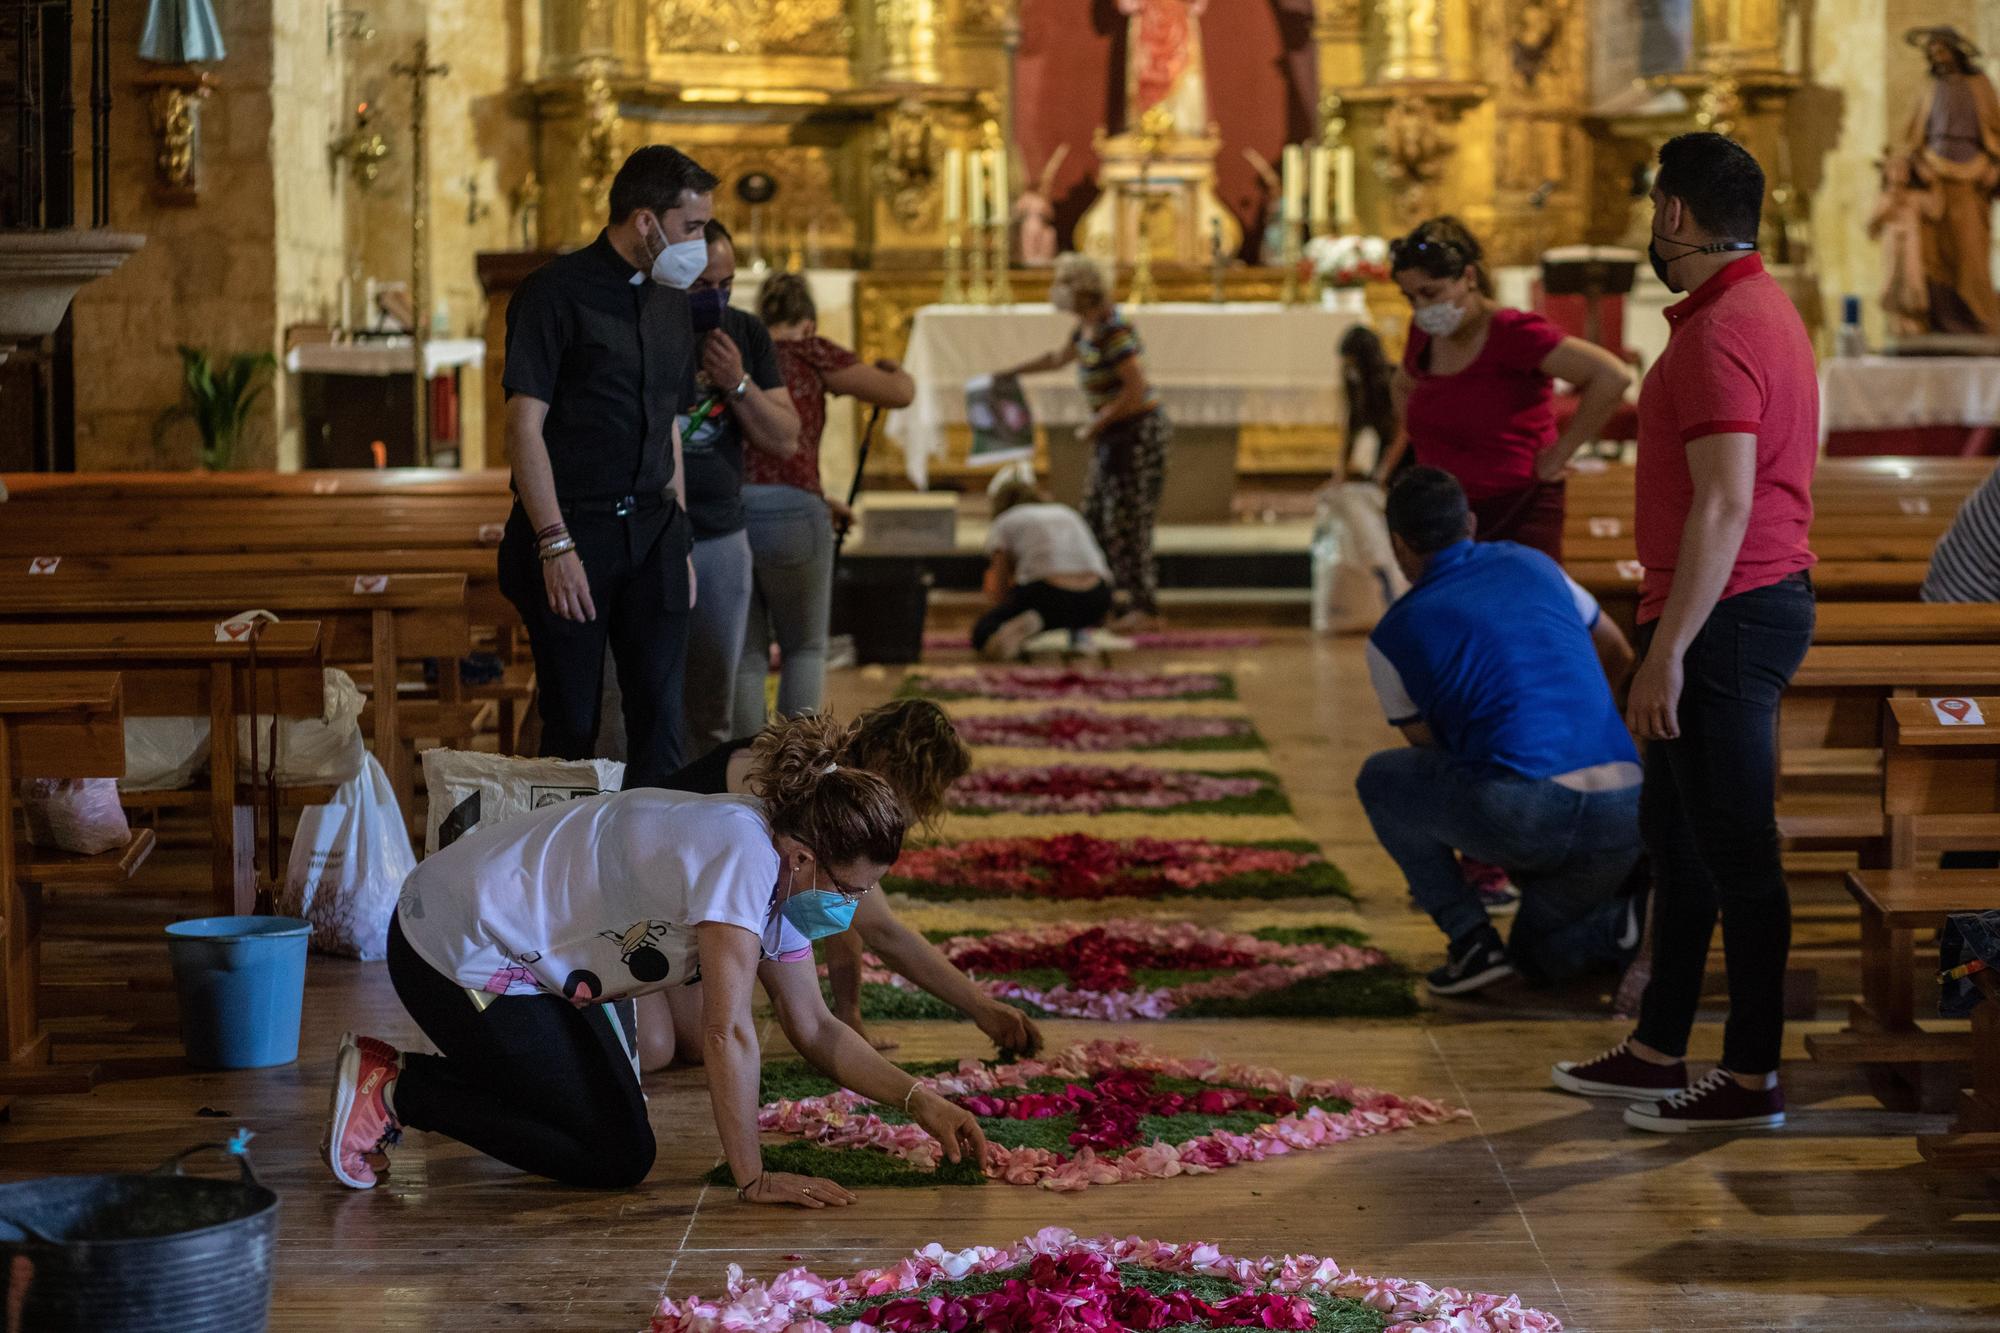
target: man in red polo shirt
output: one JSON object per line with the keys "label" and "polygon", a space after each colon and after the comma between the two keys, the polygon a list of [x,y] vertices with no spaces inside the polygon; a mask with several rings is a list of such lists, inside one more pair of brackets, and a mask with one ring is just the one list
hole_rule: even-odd
{"label": "man in red polo shirt", "polygon": [[[1647,745],[1640,825],[1655,871],[1653,972],[1634,1036],[1593,1061],[1556,1065],[1555,1084],[1583,1095],[1625,1098],[1627,1124],[1656,1132],[1773,1128],[1785,1120],[1778,1075],[1790,914],[1775,815],[1775,717],[1779,699],[1809,645],[1815,617],[1808,532],[1818,432],[1817,382],[1809,337],[1793,305],[1753,252],[1765,187],[1762,169],[1740,145],[1719,134],[1680,135],[1662,147],[1654,191],[1652,265],[1667,287],[1690,295],[1666,311],[1671,339],[1641,387],[1635,540],[1644,569],[1638,644],[1643,657],[1630,691],[1626,721]],[[1719,1068],[1691,1086],[1683,1063],[1717,915],[1722,919],[1730,1005]]]}

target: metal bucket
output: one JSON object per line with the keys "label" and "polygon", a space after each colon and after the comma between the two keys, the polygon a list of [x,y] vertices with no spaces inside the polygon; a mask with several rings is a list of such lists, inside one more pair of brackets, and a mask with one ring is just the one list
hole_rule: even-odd
{"label": "metal bucket", "polygon": [[[186,1149],[151,1173],[48,1177],[0,1186],[0,1316],[8,1333],[262,1333],[268,1322],[278,1211],[278,1196],[258,1182],[239,1146],[215,1144]],[[210,1150],[235,1154],[240,1180],[218,1180],[186,1176],[181,1167],[186,1158]]]}

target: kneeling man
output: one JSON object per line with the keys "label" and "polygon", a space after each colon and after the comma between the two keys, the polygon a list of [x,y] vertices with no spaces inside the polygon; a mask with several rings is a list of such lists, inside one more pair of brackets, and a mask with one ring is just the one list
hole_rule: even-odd
{"label": "kneeling man", "polygon": [[[1641,855],[1638,815],[1642,770],[1609,685],[1629,670],[1633,655],[1621,631],[1547,555],[1510,542],[1473,543],[1474,521],[1459,482],[1437,469],[1413,468],[1388,497],[1387,519],[1397,560],[1414,584],[1386,613],[1366,646],[1371,677],[1387,716],[1412,746],[1373,754],[1362,767],[1356,788],[1378,837],[1403,871],[1415,902],[1430,914],[1449,939],[1448,961],[1427,979],[1436,994],[1467,994],[1520,971],[1534,980],[1558,981],[1625,962],[1638,943],[1644,903],[1622,892]],[[1523,895],[1508,945],[1503,943],[1473,887],[1464,882],[1454,852],[1506,867]]]}

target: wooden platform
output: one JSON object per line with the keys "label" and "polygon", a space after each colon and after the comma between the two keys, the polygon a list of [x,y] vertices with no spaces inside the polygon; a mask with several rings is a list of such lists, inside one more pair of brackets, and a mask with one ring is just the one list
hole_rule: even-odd
{"label": "wooden platform", "polygon": [[[1805,1032],[1836,1030],[1859,972],[1832,947],[1854,915],[1833,868],[1796,875],[1798,952],[1822,957],[1822,1021],[1788,1033],[1790,1126],[1775,1135],[1679,1140],[1627,1132],[1615,1107],[1549,1091],[1549,1063],[1596,1053],[1626,1032],[1591,994],[1514,991],[1393,1022],[1168,1022],[1115,1029],[1173,1052],[1217,1054],[1433,1096],[1471,1108],[1475,1119],[1213,1175],[1060,1195],[996,1185],[968,1192],[882,1191],[851,1211],[810,1214],[747,1207],[693,1182],[717,1157],[700,1075],[673,1073],[647,1082],[661,1158],[647,1186],[626,1194],[589,1193],[527,1180],[458,1146],[412,1133],[384,1190],[361,1196],[334,1187],[316,1156],[332,1047],[344,1027],[414,1040],[380,967],[316,958],[310,970],[304,1061],[262,1073],[194,1073],[178,1061],[160,923],[200,909],[205,859],[163,848],[141,874],[145,900],[51,895],[48,977],[53,992],[132,997],[127,1021],[57,1017],[59,1057],[96,1060],[108,1079],[86,1097],[22,1098],[0,1130],[0,1174],[150,1168],[181,1147],[253,1127],[257,1165],[283,1198],[275,1331],[642,1330],[660,1290],[719,1292],[730,1262],[764,1277],[800,1261],[829,1272],[889,1259],[934,1239],[954,1245],[1007,1242],[1042,1226],[1217,1241],[1241,1254],[1310,1250],[1364,1271],[1519,1294],[1587,1333],[1791,1328],[1831,1333],[2000,1327],[1991,1260],[2000,1241],[2000,1194],[1974,1177],[1921,1162],[1915,1134],[1945,1129],[1946,1118],[1883,1112],[1846,1071],[1800,1060]],[[1440,960],[1442,940],[1413,912],[1353,799],[1351,777],[1364,755],[1395,740],[1378,719],[1357,643],[1274,630],[1260,649],[1170,655],[1232,670],[1300,814],[1363,893],[1360,921],[1389,950],[1423,967]],[[889,1024],[907,1059],[982,1053],[969,1025]],[[843,714],[889,695],[900,673],[836,673],[832,703]],[[1711,1012],[1695,1032],[1695,1057],[1714,1059],[1721,1035]],[[1059,1041],[1106,1035],[1103,1024],[1051,1023]],[[1253,903],[1229,905],[1231,922],[1254,919]],[[1143,651],[1133,666],[1169,660]]]}

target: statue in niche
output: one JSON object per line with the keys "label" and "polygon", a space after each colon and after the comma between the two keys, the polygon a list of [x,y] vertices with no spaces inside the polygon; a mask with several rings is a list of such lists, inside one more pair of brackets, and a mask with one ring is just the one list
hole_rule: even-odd
{"label": "statue in niche", "polygon": [[1541,75],[1545,72],[1561,41],[1566,9],[1565,0],[1522,0],[1512,15],[1509,36],[1510,63],[1519,87],[1524,91],[1533,92]]}
{"label": "statue in niche", "polygon": [[1992,206],[2000,184],[2000,96],[1978,66],[1979,50],[1953,27],[1911,29],[1905,40],[1922,49],[1930,66],[1931,82],[1916,106],[1897,150],[1909,161],[1928,198],[1921,239],[1931,332],[2000,336],[2000,296],[1995,293],[1990,261]]}
{"label": "statue in niche", "polygon": [[1055,223],[1053,192],[1055,178],[1069,151],[1069,144],[1059,144],[1048,158],[1033,189],[1023,192],[1013,205],[1013,214],[1019,225],[1019,256],[1021,264],[1032,267],[1053,265],[1059,248],[1059,239]]}
{"label": "statue in niche", "polygon": [[1162,106],[1171,114],[1174,134],[1195,139],[1207,135],[1211,121],[1203,63],[1200,22],[1208,0],[1118,0],[1120,11],[1128,16],[1126,97],[1126,130],[1136,132],[1147,112]]}

